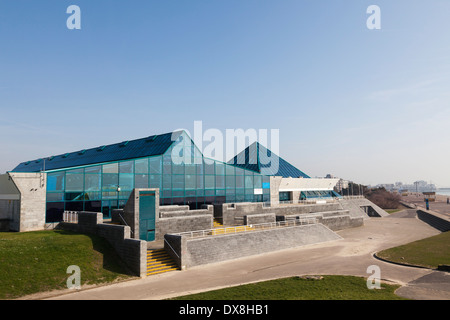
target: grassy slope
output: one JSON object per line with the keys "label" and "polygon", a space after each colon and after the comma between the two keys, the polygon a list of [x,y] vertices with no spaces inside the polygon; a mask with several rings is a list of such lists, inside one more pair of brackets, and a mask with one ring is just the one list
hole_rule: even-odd
{"label": "grassy slope", "polygon": [[0,299],[10,299],[34,293],[66,288],[66,281],[71,274],[67,274],[67,268],[71,265],[78,265],[81,270],[81,284],[93,284],[112,281],[126,277],[126,271],[119,262],[119,260],[114,251],[106,241],[99,237],[84,235],[63,231],[36,231],[38,232],[14,233],[0,233]]}
{"label": "grassy slope", "polygon": [[436,269],[439,264],[450,264],[450,232],[445,232],[438,235],[417,241],[404,245],[381,251],[377,255],[381,258],[395,262],[422,266]]}
{"label": "grassy slope", "polygon": [[400,286],[383,284],[382,283],[380,291],[375,289],[371,290],[367,289],[366,279],[360,277],[348,276],[323,276],[323,280],[314,280],[295,277],[278,279],[217,290],[175,298],[178,300],[388,300],[403,299],[393,293]]}

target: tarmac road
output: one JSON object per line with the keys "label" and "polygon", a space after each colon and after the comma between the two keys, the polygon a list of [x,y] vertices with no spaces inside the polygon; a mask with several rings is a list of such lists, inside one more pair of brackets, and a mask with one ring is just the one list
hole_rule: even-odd
{"label": "tarmac road", "polygon": [[[184,271],[175,271],[149,277],[76,292],[71,291],[48,298],[62,300],[109,300],[155,300],[253,282],[298,275],[351,275],[368,277],[367,268],[372,265],[380,266],[382,280],[403,285],[397,292],[400,296],[415,299],[450,299],[450,273],[393,264],[376,259],[373,254],[384,249],[408,243],[417,240],[439,234],[437,230],[416,218],[414,212],[405,210],[384,218],[371,218],[365,221],[365,225],[357,228],[343,230],[338,232],[342,239],[325,243],[311,245],[229,261],[195,267]],[[31,297],[44,300],[45,295]]]}

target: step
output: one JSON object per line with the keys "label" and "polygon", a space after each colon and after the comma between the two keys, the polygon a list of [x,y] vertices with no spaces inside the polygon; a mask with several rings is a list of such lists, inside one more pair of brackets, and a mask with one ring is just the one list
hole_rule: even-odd
{"label": "step", "polygon": [[146,276],[172,271],[179,270],[179,269],[175,262],[166,251],[162,248],[163,249],[157,249],[147,250],[147,269]]}

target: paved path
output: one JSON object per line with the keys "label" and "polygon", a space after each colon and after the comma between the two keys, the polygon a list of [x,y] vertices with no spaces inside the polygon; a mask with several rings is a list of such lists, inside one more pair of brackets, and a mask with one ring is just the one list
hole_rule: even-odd
{"label": "paved path", "polygon": [[49,299],[77,299],[81,300],[108,299],[124,299],[128,300],[145,299],[164,299],[170,297],[253,282],[297,275],[322,274],[354,275],[368,277],[367,268],[371,265],[380,266],[382,279],[404,285],[397,293],[402,296],[417,299],[450,299],[450,274],[426,269],[401,266],[381,261],[373,257],[374,252],[438,234],[438,231],[416,218],[413,212],[404,211],[384,218],[371,218],[365,221],[364,226],[338,232],[343,239],[325,243],[312,245],[218,263],[196,267],[183,271],[176,271],[141,279],[55,296]]}

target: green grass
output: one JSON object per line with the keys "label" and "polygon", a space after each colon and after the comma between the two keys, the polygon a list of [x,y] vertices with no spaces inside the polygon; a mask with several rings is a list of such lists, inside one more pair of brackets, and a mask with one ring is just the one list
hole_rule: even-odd
{"label": "green grass", "polygon": [[394,294],[393,292],[401,286],[395,285],[381,284],[381,289],[368,289],[366,279],[360,277],[350,276],[339,276],[329,275],[320,280],[314,279],[307,279],[299,277],[292,277],[249,284],[206,292],[174,298],[176,300],[391,300],[404,299]]}
{"label": "green grass", "polygon": [[96,284],[113,281],[130,277],[126,275],[126,271],[113,249],[103,238],[87,235],[77,234],[65,231],[35,231],[37,232],[14,233],[0,233],[0,299],[11,299],[30,294],[58,289],[67,289],[66,281],[71,274],[67,274],[67,268],[71,265],[79,265],[81,272],[81,285]]}
{"label": "green grass", "polygon": [[440,264],[445,264],[450,265],[450,232],[445,232],[438,235],[417,241],[404,245],[377,252],[377,256],[384,259],[395,262],[421,266],[429,268],[436,268]]}

